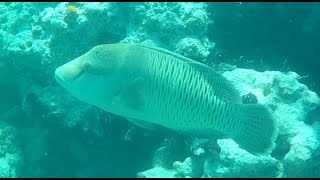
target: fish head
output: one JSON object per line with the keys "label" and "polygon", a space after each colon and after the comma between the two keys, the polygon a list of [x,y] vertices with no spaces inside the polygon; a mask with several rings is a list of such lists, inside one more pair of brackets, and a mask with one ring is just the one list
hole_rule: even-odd
{"label": "fish head", "polygon": [[121,90],[123,79],[122,67],[123,61],[121,57],[123,53],[118,53],[115,46],[103,45],[99,45],[94,47],[86,53],[62,65],[55,70],[55,78],[57,82],[74,96],[80,100],[92,105],[99,107],[103,107],[106,103],[111,102],[117,93]]}

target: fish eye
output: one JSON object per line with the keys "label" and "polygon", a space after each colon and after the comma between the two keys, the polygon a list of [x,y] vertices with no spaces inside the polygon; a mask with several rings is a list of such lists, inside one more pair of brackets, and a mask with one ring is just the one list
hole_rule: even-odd
{"label": "fish eye", "polygon": [[98,51],[94,54],[97,55],[101,52]]}

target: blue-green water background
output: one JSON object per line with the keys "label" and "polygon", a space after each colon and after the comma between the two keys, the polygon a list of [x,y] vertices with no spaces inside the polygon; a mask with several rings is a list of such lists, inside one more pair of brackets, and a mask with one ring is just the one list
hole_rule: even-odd
{"label": "blue-green water background", "polygon": [[[62,97],[69,98],[64,91],[54,82],[53,75],[54,68],[66,61],[78,56],[97,44],[118,42],[126,38],[128,30],[125,25],[134,21],[132,10],[136,3],[117,3],[121,8],[121,18],[114,18],[112,25],[114,29],[109,31],[109,21],[102,19],[106,14],[97,14],[97,19],[101,18],[101,23],[97,20],[88,23],[88,29],[77,29],[76,23],[72,24],[66,29],[52,29],[50,25],[41,24],[32,14],[36,14],[48,7],[55,7],[60,3],[53,3],[14,5],[5,2],[0,9],[5,15],[0,15],[1,27],[0,46],[1,50],[0,59],[1,64],[0,75],[0,105],[1,118],[5,123],[2,127],[9,125],[15,128],[14,132],[16,136],[11,139],[13,146],[19,147],[23,161],[16,172],[18,177],[136,177],[137,172],[151,168],[153,153],[163,142],[165,138],[173,139],[178,142],[175,148],[178,153],[176,160],[182,160],[186,157],[182,137],[168,130],[151,132],[137,127],[133,128],[131,123],[119,117],[107,114],[96,108],[87,109],[87,106],[73,99],[69,99],[57,105],[48,103]],[[320,91],[319,82],[320,18],[319,3],[271,3],[208,3],[207,10],[209,18],[215,21],[208,26],[205,36],[215,43],[215,47],[206,60],[215,64],[225,62],[241,67],[254,69],[259,71],[274,70],[285,72],[291,70],[308,77],[300,80],[319,95]],[[9,51],[8,38],[3,31],[9,32],[16,37],[22,28],[28,28],[31,22],[39,23],[44,33],[57,31],[53,39],[48,46],[54,57],[46,57],[41,53],[21,51]],[[60,116],[59,112],[64,111],[55,106],[67,107],[68,118],[90,119],[100,123],[91,122],[86,126],[93,127],[98,126],[98,135],[91,131],[83,129],[83,124],[67,127],[58,120],[67,116]],[[24,21],[17,21],[13,26],[14,18],[18,18],[20,10],[24,12],[26,8],[31,18],[25,21],[26,25],[18,24]],[[152,37],[160,42],[167,42],[168,35],[162,40],[156,33]],[[123,138],[126,133],[130,134],[129,139]],[[104,26],[105,30],[101,31],[102,28],[94,28]],[[87,112],[81,114],[78,110]]]}

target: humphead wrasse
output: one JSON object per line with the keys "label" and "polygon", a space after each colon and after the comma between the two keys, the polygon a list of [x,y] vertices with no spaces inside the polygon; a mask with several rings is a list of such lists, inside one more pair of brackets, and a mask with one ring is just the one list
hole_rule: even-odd
{"label": "humphead wrasse", "polygon": [[203,138],[232,138],[242,148],[255,155],[270,153],[275,146],[275,141],[278,130],[276,120],[268,107],[260,104],[243,104],[240,96],[234,86],[221,75],[217,73],[211,68],[201,63],[164,49],[138,44],[119,44],[112,44],[98,45],[79,57],[57,68],[55,72],[56,80],[74,96],[80,100],[109,112],[126,118],[135,124],[149,129],[159,125],[177,131],[187,133]]}

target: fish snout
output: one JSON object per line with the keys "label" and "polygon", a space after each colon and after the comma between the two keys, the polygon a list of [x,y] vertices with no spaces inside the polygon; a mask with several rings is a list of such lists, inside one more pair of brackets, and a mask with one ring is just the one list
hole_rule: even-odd
{"label": "fish snout", "polygon": [[61,67],[58,67],[55,71],[55,78],[57,82],[61,83],[66,81],[66,80],[61,70]]}
{"label": "fish snout", "polygon": [[85,66],[84,63],[81,62],[80,59],[76,59],[74,60],[69,62],[59,67],[55,70],[55,78],[56,78],[58,82],[63,82],[67,81],[70,82],[78,78],[83,74],[85,70]]}

